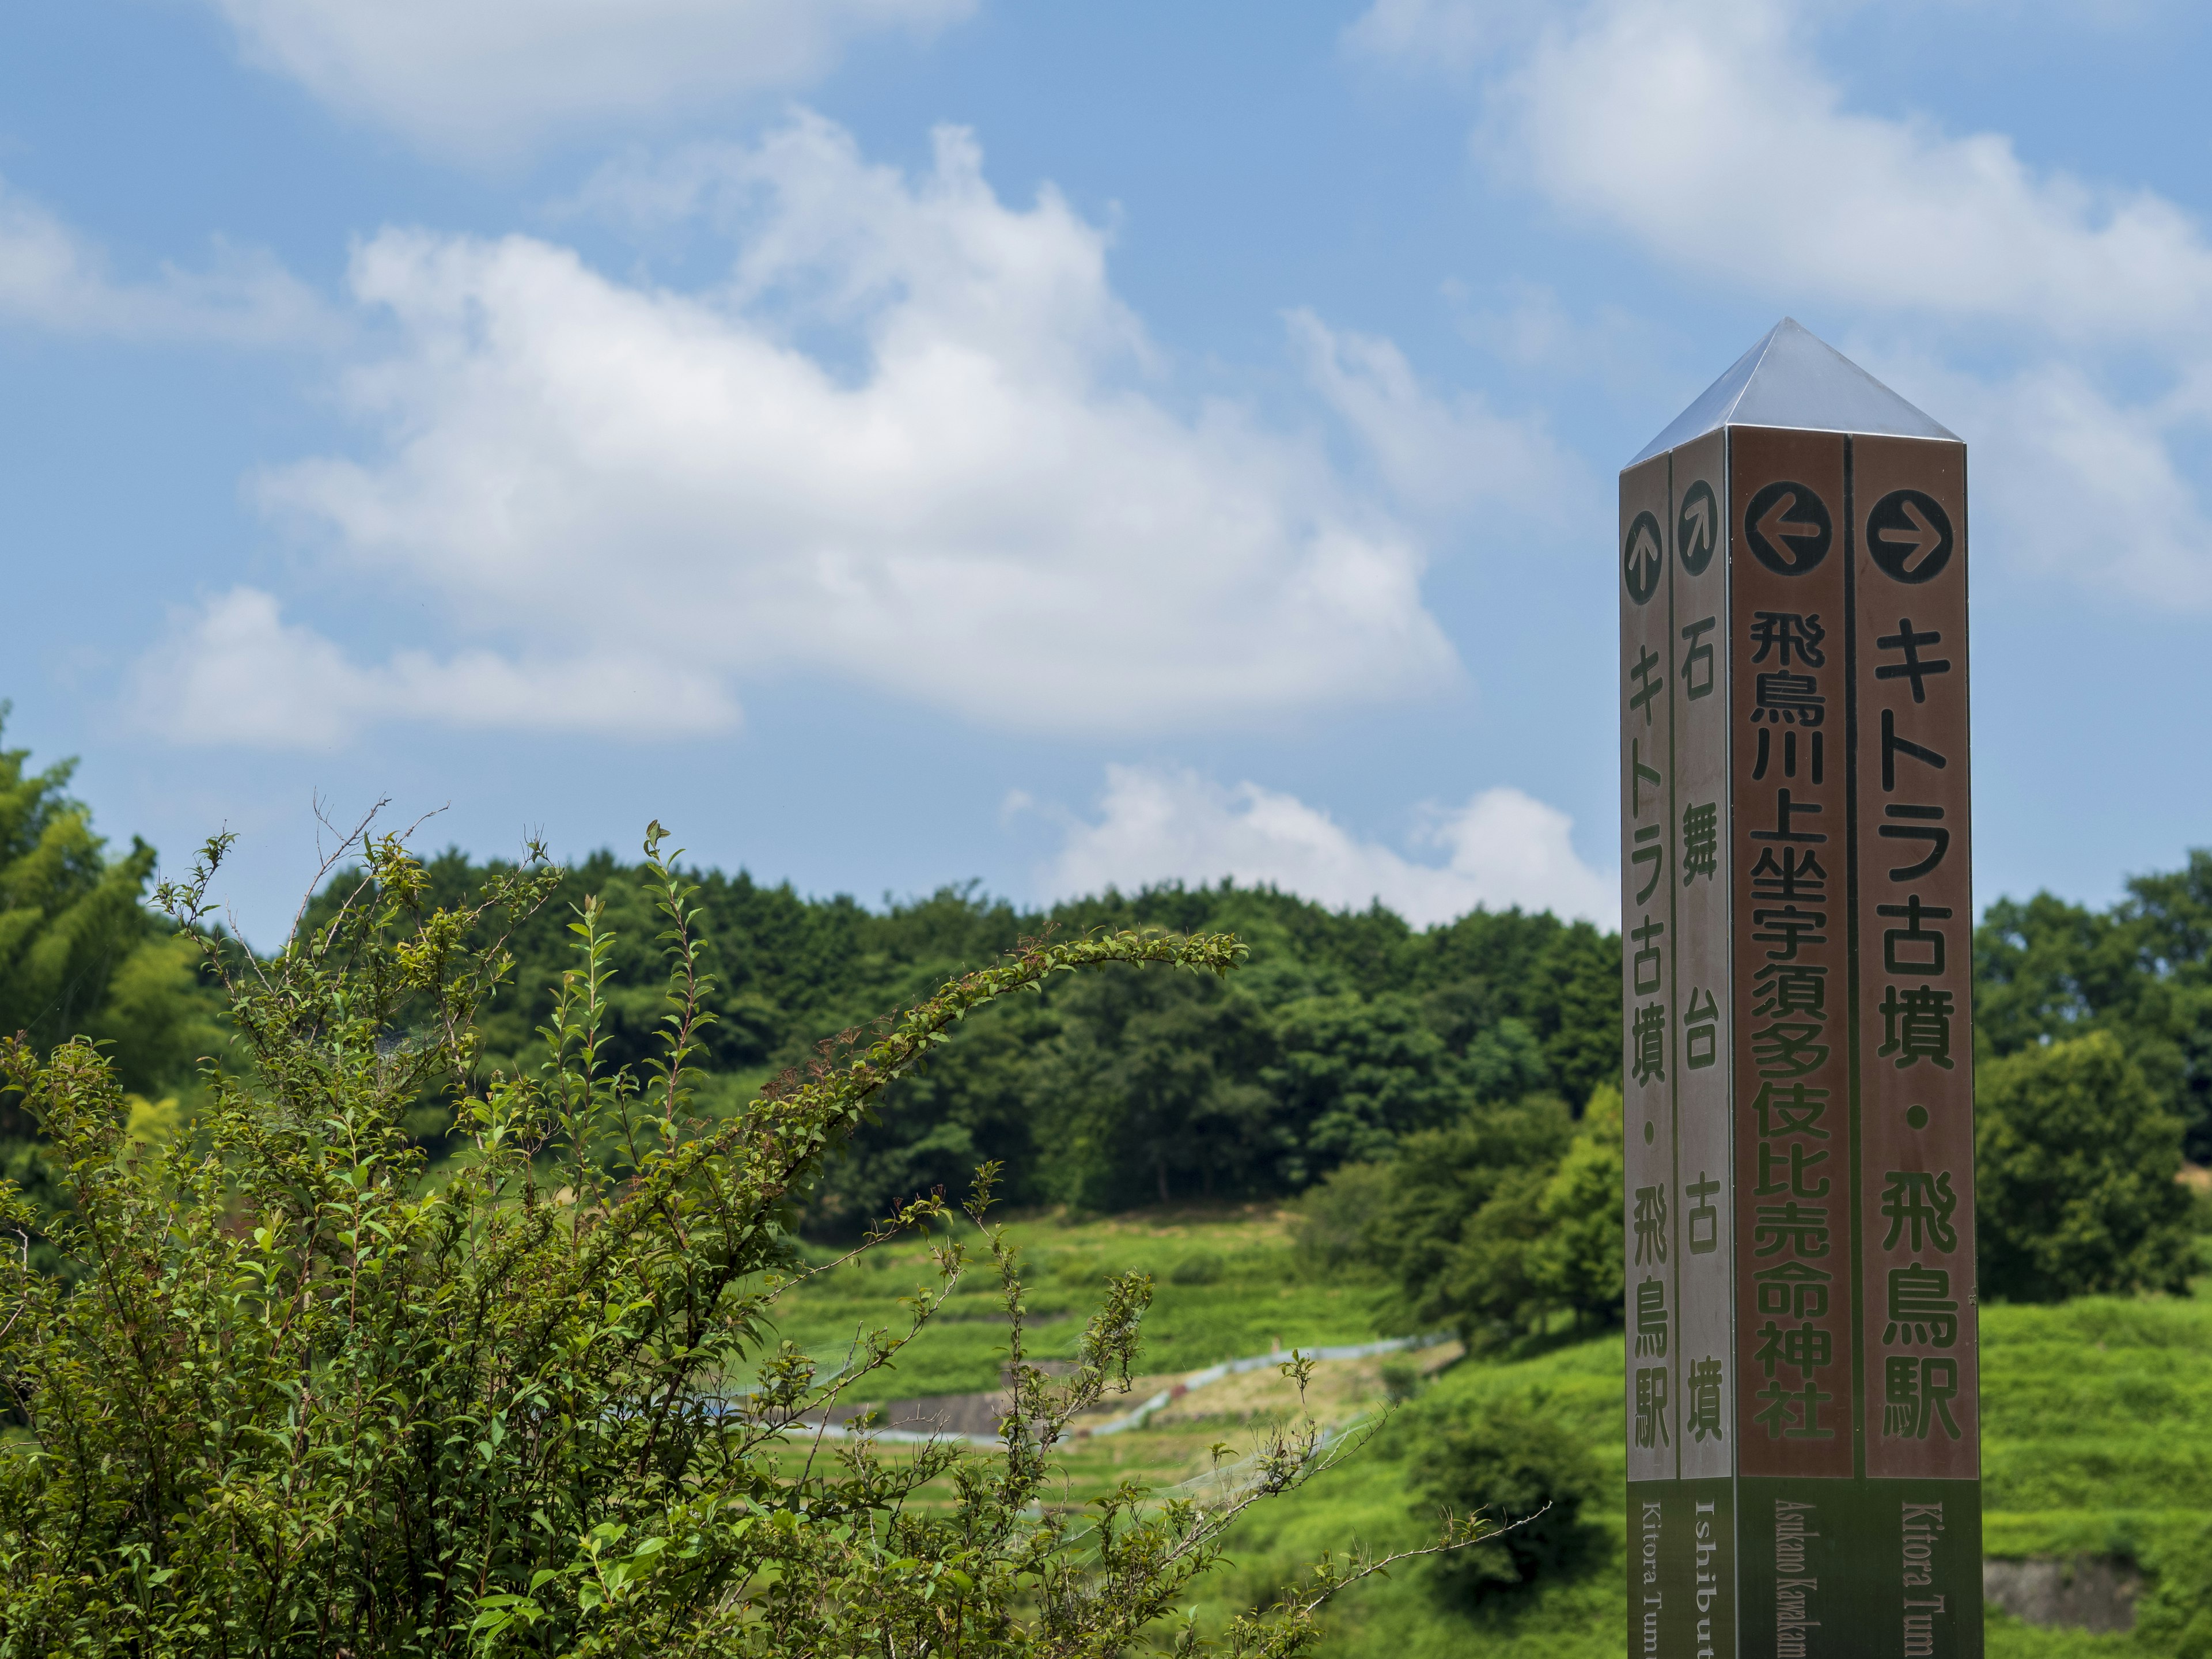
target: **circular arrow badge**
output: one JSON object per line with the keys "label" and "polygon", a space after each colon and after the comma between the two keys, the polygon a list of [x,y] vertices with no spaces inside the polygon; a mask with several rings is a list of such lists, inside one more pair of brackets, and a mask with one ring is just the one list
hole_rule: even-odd
{"label": "circular arrow badge", "polygon": [[1760,562],[1776,574],[1792,576],[1808,574],[1819,565],[1829,551],[1833,535],[1830,513],[1817,495],[1807,486],[1790,481],[1776,481],[1761,489],[1753,497],[1745,513],[1744,528],[1749,546]]}
{"label": "circular arrow badge", "polygon": [[1945,568],[1954,549],[1954,530],[1946,511],[1934,498],[1921,491],[1907,489],[1890,492],[1875,504],[1867,518],[1867,549],[1876,565],[1887,574],[1903,584],[1918,584],[1932,580]]}
{"label": "circular arrow badge", "polygon": [[1694,482],[1684,495],[1678,521],[1678,554],[1684,572],[1693,578],[1701,574],[1709,564],[1716,547],[1719,514],[1712,488],[1705,480]]}
{"label": "circular arrow badge", "polygon": [[1649,601],[1657,589],[1663,560],[1662,529],[1656,516],[1648,510],[1638,513],[1632,521],[1624,544],[1622,567],[1626,588],[1632,599],[1640,605]]}

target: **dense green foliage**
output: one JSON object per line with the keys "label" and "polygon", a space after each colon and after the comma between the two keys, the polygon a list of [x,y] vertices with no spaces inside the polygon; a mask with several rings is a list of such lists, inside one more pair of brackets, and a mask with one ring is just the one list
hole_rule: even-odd
{"label": "dense green foliage", "polygon": [[1341,1167],[1308,1194],[1302,1205],[1304,1255],[1320,1265],[1364,1262],[1392,1281],[1398,1293],[1385,1322],[1409,1332],[1453,1328],[1472,1347],[1542,1328],[1559,1312],[1600,1326],[1620,1317],[1623,1291],[1621,1097],[1608,1087],[1600,1091],[1578,1126],[1557,1098],[1534,1094],[1510,1103],[1475,1103],[1448,1127],[1409,1136],[1391,1161]]}
{"label": "dense green foliage", "polygon": [[[662,955],[656,1046],[634,1067],[609,1064],[612,944],[596,902],[568,923],[575,951],[549,1006],[540,1064],[486,1070],[475,1013],[515,964],[504,943],[560,884],[533,868],[501,872],[464,908],[441,907],[396,838],[367,843],[371,876],[270,961],[252,963],[207,941],[239,1040],[228,1066],[210,1077],[193,1145],[136,1147],[115,1067],[88,1042],[7,1045],[0,1063],[66,1172],[71,1206],[47,1224],[76,1271],[61,1276],[0,1257],[0,1377],[26,1430],[0,1449],[0,1656],[540,1653],[569,1655],[1118,1655],[1212,1564],[1236,1516],[1329,1466],[1315,1424],[1276,1435],[1212,1502],[1149,1503],[1132,1486],[1080,1517],[1041,1504],[1068,1421],[1127,1375],[1150,1287],[1139,1274],[1109,1280],[1072,1376],[1056,1386],[1024,1358],[1025,1287],[1012,1246],[968,1206],[996,1281],[1013,1400],[995,1456],[941,1443],[896,1459],[854,1441],[833,1455],[786,1456],[785,1431],[887,1363],[966,1271],[957,1241],[933,1249],[938,1281],[831,1376],[766,1334],[779,1297],[803,1272],[787,1228],[795,1198],[873,1100],[986,1006],[1079,969],[1146,964],[1223,975],[1244,956],[1234,938],[1121,932],[1032,948],[947,984],[808,1075],[713,1122],[696,1115],[694,1066],[712,1021],[693,891],[659,855],[657,824],[646,844]],[[1319,1603],[1372,1567],[1323,1561],[1273,1615],[1237,1620],[1227,1651],[1288,1655],[1310,1645]],[[447,1103],[450,1158],[434,1172],[408,1124],[428,1097]],[[187,886],[164,894],[194,924],[221,841]],[[891,1220],[896,1233],[957,1222],[944,1203],[923,1202]],[[0,1224],[33,1219],[19,1192],[0,1182]]]}
{"label": "dense green foliage", "polygon": [[[67,793],[73,762],[33,772],[27,750],[0,750],[0,1034],[19,1034],[41,1050],[78,1035],[107,1042],[121,1086],[146,1096],[188,1077],[197,1057],[213,1046],[213,1004],[195,975],[198,951],[151,920],[140,902],[155,864],[155,850],[135,838],[128,853],[113,857],[92,830],[88,811]],[[15,1097],[0,1091],[0,1171],[51,1206],[61,1199],[32,1123]]]}
{"label": "dense green foliage", "polygon": [[[1073,902],[1036,914],[954,889],[873,913],[846,897],[813,901],[738,874],[689,872],[700,890],[705,969],[717,981],[704,1063],[734,1085],[710,1108],[812,1056],[817,1045],[1027,938],[1079,936],[1101,927],[1234,932],[1251,947],[1251,965],[1230,983],[1113,971],[1062,983],[956,1038],[921,1076],[902,1081],[821,1182],[812,1217],[817,1229],[848,1232],[910,1196],[958,1185],[986,1158],[1004,1164],[1009,1200],[1105,1211],[1151,1201],[1292,1194],[1342,1163],[1387,1155],[1403,1136],[1449,1124],[1468,1099],[1507,1100],[1546,1089],[1578,1104],[1619,1069],[1619,939],[1545,915],[1480,912],[1420,933],[1383,908],[1343,914],[1267,889],[1172,886]],[[637,872],[602,854],[568,873],[553,907],[516,931],[517,988],[485,1014],[487,1063],[512,1065],[544,1020],[563,945],[553,912],[603,893],[615,964],[632,983],[648,969],[653,925],[637,898]],[[614,995],[607,1042],[614,1063],[635,1063],[652,1038],[652,998],[635,990]],[[433,894],[455,899],[493,872],[451,854],[426,866]]]}
{"label": "dense green foliage", "polygon": [[[1587,1134],[1569,1149],[1576,1112],[1619,1080],[1619,939],[1545,915],[1480,912],[1419,932],[1380,907],[1343,914],[1268,889],[1170,886],[1024,912],[960,888],[878,909],[760,884],[743,872],[686,872],[698,889],[710,1025],[702,1031],[700,1109],[710,1117],[734,1110],[774,1076],[808,1065],[817,1048],[1016,942],[1134,927],[1233,931],[1251,944],[1251,967],[1230,983],[1112,970],[1054,985],[995,1019],[964,1028],[862,1122],[805,1199],[812,1234],[846,1238],[906,1200],[961,1186],[979,1163],[999,1162],[1011,1201],[1109,1213],[1145,1203],[1292,1195],[1334,1180],[1337,1210],[1375,1202],[1324,1249],[1355,1252],[1400,1285],[1406,1316],[1491,1336],[1565,1310],[1601,1319],[1616,1287],[1602,1189],[1619,1158]],[[2204,1157],[2212,1140],[2212,854],[2196,853],[2184,871],[2135,879],[2121,903],[2100,913],[2044,895],[1994,904],[1975,937],[1984,1170],[1978,1194],[1989,1294],[2030,1296],[2172,1282],[2177,1232],[2166,1180],[2177,1134]],[[138,902],[153,858],[143,843],[111,856],[67,790],[67,765],[34,773],[20,750],[0,754],[0,1020],[41,1050],[73,1034],[106,1042],[125,1089],[149,1099],[195,1093],[198,1058],[226,1052],[221,1017],[189,942],[151,925]],[[514,1071],[550,1015],[566,943],[560,919],[591,896],[601,901],[614,980],[603,1034],[610,1065],[641,1065],[654,1039],[653,921],[635,867],[603,854],[562,876],[551,904],[516,927],[517,975],[482,1012],[483,1065]],[[0,1165],[48,1206],[67,1203],[16,1104],[0,1093]],[[425,867],[430,900],[452,904],[504,869],[448,853]],[[410,1137],[435,1158],[451,1151],[444,1103],[426,1095],[402,1119]],[[2088,1067],[2067,1042],[2093,1035],[2118,1046]],[[310,907],[311,926],[333,915],[343,881]]]}
{"label": "dense green foliage", "polygon": [[1466,1403],[1459,1413],[1431,1413],[1415,1455],[1422,1494],[1432,1504],[1455,1512],[1480,1510],[1498,1516],[1505,1529],[1437,1565],[1438,1576],[1472,1601],[1499,1590],[1520,1588],[1545,1575],[1571,1575],[1601,1551],[1604,1534],[1583,1512],[1603,1496],[1605,1483],[1592,1447],[1550,1409],[1547,1395],[1539,1391]]}
{"label": "dense green foliage", "polygon": [[1984,1054],[2008,1055],[2033,1046],[2096,1030],[2109,1032],[2141,1068],[2159,1105],[2181,1119],[2188,1156],[2212,1163],[2212,851],[2199,849],[2180,871],[2133,878],[2122,901],[2102,913],[2041,893],[2025,902],[2002,898],[1990,907],[1975,936],[1977,1039]]}
{"label": "dense green foliage", "polygon": [[1979,1267],[1982,1294],[2013,1300],[2057,1300],[2076,1295],[2140,1288],[2181,1291],[2197,1267],[2189,1197],[2177,1180],[2181,1163],[2181,1125],[2162,1105],[2140,1067],[2110,1031],[2094,1030],[2081,1037],[2027,1048],[1981,1066],[1976,1081],[1976,1176]]}

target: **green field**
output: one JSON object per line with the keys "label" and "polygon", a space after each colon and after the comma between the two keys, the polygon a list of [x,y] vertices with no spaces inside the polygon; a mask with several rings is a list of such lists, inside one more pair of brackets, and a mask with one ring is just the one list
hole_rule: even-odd
{"label": "green field", "polygon": [[[1986,1306],[1982,1311],[1986,1545],[1992,1555],[2114,1553],[2182,1572],[2180,1552],[2212,1518],[2212,1298],[2088,1298],[2054,1307]],[[1035,1354],[1072,1358],[1094,1288],[1107,1272],[1140,1268],[1156,1279],[1144,1368],[1159,1377],[1282,1345],[1356,1343],[1374,1336],[1377,1288],[1302,1272],[1286,1214],[1256,1210],[1136,1215],[1076,1225],[1030,1218],[1012,1225],[1036,1287]],[[1408,1493],[1422,1419],[1489,1395],[1540,1393],[1547,1409],[1586,1437],[1615,1480],[1623,1468],[1622,1354],[1618,1334],[1578,1342],[1565,1333],[1539,1352],[1447,1364],[1356,1455],[1297,1495],[1255,1510],[1240,1525],[1231,1562],[1210,1578],[1214,1613],[1265,1597],[1305,1559],[1355,1541],[1381,1550],[1418,1543],[1428,1524]],[[1620,1652],[1625,1607],[1620,1554],[1625,1497],[1604,1508],[1610,1554],[1583,1573],[1472,1611],[1447,1604],[1420,1564],[1346,1595],[1332,1616],[1327,1652],[1340,1658],[1457,1659],[1474,1651],[1612,1659]],[[1293,1407],[1286,1383],[1267,1371],[1192,1394],[1143,1430],[1080,1442],[1066,1459],[1066,1497],[1078,1502],[1136,1470],[1169,1485],[1201,1472],[1210,1443],[1249,1441],[1259,1421]],[[984,1262],[871,1398],[991,1388],[1004,1341]],[[842,1267],[795,1293],[783,1314],[784,1334],[832,1367],[842,1361],[857,1330],[884,1322],[888,1304],[925,1278],[920,1250],[902,1247],[884,1265]],[[2038,1630],[1992,1616],[1990,1652],[2004,1659],[2061,1659],[2171,1652],[2142,1638]],[[1380,1363],[1370,1360],[1324,1368],[1313,1397],[1323,1420],[1348,1420],[1381,1404]]]}

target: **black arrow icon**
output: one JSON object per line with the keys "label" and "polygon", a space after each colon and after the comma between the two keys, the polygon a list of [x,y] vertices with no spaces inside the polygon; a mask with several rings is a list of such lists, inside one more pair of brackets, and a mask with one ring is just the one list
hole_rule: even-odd
{"label": "black arrow icon", "polygon": [[1914,585],[1931,580],[1947,567],[1954,544],[1953,527],[1945,508],[1930,495],[1915,489],[1898,489],[1882,497],[1869,513],[1867,522],[1868,551],[1882,572],[1901,583]]}
{"label": "black arrow icon", "polygon": [[1650,511],[1639,512],[1632,520],[1624,544],[1622,568],[1626,586],[1631,598],[1639,605],[1647,603],[1656,591],[1663,561],[1663,540],[1659,521]]}
{"label": "black arrow icon", "polygon": [[1775,481],[1760,489],[1752,498],[1744,514],[1746,541],[1762,564],[1777,574],[1793,576],[1808,574],[1823,561],[1832,542],[1832,521],[1824,501],[1808,486],[1791,481]]}
{"label": "black arrow icon", "polygon": [[1701,574],[1709,563],[1716,546],[1719,514],[1711,485],[1699,479],[1686,489],[1678,519],[1678,551],[1683,571],[1692,578]]}

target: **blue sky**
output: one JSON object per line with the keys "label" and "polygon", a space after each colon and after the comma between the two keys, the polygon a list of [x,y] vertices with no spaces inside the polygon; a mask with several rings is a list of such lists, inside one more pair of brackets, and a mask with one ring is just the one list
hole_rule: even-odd
{"label": "blue sky", "polygon": [[1973,465],[1978,884],[1982,899],[2045,887],[2097,902],[2212,839],[2212,790],[2197,731],[2212,702],[2212,256],[2201,87],[2212,27],[2197,7],[1966,0],[1796,8],[1765,0],[1018,6],[999,0],[46,0],[0,16],[0,526],[10,580],[9,740],[84,760],[78,783],[109,835],[144,834],[175,867],[218,825],[242,836],[228,894],[250,934],[270,937],[314,868],[317,806],[343,820],[383,796],[430,842],[504,853],[532,830],[571,856],[668,822],[699,860],[871,899],[971,878],[1017,898],[1225,872],[1435,921],[1480,901],[1613,916],[1611,481],[1619,465],[1785,312],[1969,439]]}

